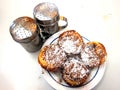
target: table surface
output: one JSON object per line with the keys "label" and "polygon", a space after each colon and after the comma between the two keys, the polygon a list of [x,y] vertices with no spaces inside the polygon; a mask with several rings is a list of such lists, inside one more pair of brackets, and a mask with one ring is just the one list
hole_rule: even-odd
{"label": "table surface", "polygon": [[[120,47],[119,49],[120,43],[118,39],[120,39],[120,1],[118,0],[65,0],[64,1],[58,0],[44,0],[45,3],[46,2],[51,2],[55,3],[59,10],[60,15],[64,16],[68,18],[68,29],[73,29],[79,32],[83,36],[87,37],[89,40],[94,41],[98,41],[104,44],[108,53],[107,64],[106,70],[102,79],[100,82],[93,90],[119,90],[120,86],[120,82],[119,78],[120,74],[120,69],[119,71],[120,65],[119,66],[120,60],[120,54],[119,56]],[[12,21],[19,17],[24,16],[28,16],[33,17],[33,8],[38,4],[42,2],[43,0],[1,0],[0,3],[0,90],[54,90],[44,79],[42,75],[41,68],[37,61],[39,51],[34,53],[30,53],[25,50],[20,44],[15,42],[12,38],[9,32],[9,28]]]}

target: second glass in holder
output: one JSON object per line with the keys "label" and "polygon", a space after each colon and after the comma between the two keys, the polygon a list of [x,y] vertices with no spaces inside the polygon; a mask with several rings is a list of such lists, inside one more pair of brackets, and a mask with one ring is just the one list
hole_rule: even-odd
{"label": "second glass in holder", "polygon": [[[40,33],[42,38],[45,39],[46,39],[55,33],[59,31],[59,30],[64,28],[68,25],[67,18],[64,17],[59,15],[59,12],[57,7],[54,3],[45,2],[38,4],[34,9],[33,14],[39,29],[40,29]],[[60,26],[59,27],[58,22],[61,20],[65,22],[65,23],[64,25]]]}

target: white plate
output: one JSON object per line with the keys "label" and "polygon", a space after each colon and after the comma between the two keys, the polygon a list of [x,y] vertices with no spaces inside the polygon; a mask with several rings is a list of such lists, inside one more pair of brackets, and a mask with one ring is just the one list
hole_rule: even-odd
{"label": "white plate", "polygon": [[[106,61],[105,63],[96,68],[92,70],[88,79],[87,82],[85,82],[82,86],[76,87],[71,87],[67,84],[63,81],[65,80],[62,80],[60,73],[52,73],[44,69],[43,70],[44,74],[43,75],[44,79],[54,88],[57,90],[89,90],[93,88],[99,83],[103,76],[105,71],[106,65]],[[50,37],[44,44],[43,47],[46,45],[48,45],[52,43],[56,43],[59,35],[63,32],[67,30],[63,30],[59,32]],[[82,35],[84,42],[88,42],[89,40],[83,36]]]}

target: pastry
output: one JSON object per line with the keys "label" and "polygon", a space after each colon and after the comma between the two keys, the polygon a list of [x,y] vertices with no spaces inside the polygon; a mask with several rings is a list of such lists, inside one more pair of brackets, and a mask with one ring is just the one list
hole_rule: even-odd
{"label": "pastry", "polygon": [[84,43],[82,38],[80,34],[74,30],[69,30],[67,31],[66,31],[61,34],[60,35],[58,41],[59,46],[69,55],[72,54],[76,54],[80,53],[82,46]]}
{"label": "pastry", "polygon": [[106,50],[103,44],[102,44],[98,42],[94,42],[96,41],[92,42],[92,41],[87,43],[86,43],[81,53],[81,57],[83,62],[85,62],[83,63],[91,68],[93,68],[98,66],[105,62],[106,56],[107,55]]}
{"label": "pastry", "polygon": [[78,57],[69,57],[65,63],[63,69],[63,75],[62,76],[65,82],[71,86],[72,86],[74,87],[79,86],[86,82],[86,81],[89,76],[89,70],[86,66],[86,65],[83,64]]}
{"label": "pastry", "polygon": [[66,59],[66,55],[64,51],[61,49],[60,49],[59,45],[55,44],[50,44],[52,45],[48,45],[42,48],[38,57],[38,61],[41,66],[45,69],[49,71],[53,71],[52,72],[56,71],[60,68],[61,68],[63,63],[64,63]]}
{"label": "pastry", "polygon": [[92,41],[85,43],[84,42],[82,36],[74,30],[68,30],[59,35],[58,39],[57,40],[56,44],[52,44],[45,46],[41,49],[38,57],[38,61],[41,66],[45,69],[56,74],[56,72],[59,72],[61,78],[62,75],[62,78],[66,83],[72,87],[82,86],[83,85],[87,83],[87,80],[89,80],[91,70],[95,67],[97,67],[105,62],[105,61],[107,55],[106,50],[104,46],[104,45],[99,42]]}

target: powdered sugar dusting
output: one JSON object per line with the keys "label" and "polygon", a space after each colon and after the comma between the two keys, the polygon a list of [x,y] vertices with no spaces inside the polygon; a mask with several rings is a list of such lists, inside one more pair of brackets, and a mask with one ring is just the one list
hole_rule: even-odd
{"label": "powdered sugar dusting", "polygon": [[78,39],[76,41],[73,36],[66,36],[68,37],[64,37],[60,42],[61,48],[67,53],[78,54],[80,51],[81,47],[80,43],[82,42]]}
{"label": "powdered sugar dusting", "polygon": [[62,51],[64,50],[60,49],[58,45],[51,44],[53,45],[49,45],[45,53],[45,58],[48,64],[51,64],[55,66],[55,67],[59,67],[63,64],[66,59],[66,54]]}
{"label": "powdered sugar dusting", "polygon": [[94,47],[90,46],[88,46],[86,45],[84,49],[83,51],[82,49],[81,56],[82,60],[84,63],[84,64],[89,66],[90,67],[98,66],[100,63],[100,59],[96,53],[96,51]]}
{"label": "powdered sugar dusting", "polygon": [[68,61],[65,62],[64,74],[65,73],[67,73],[67,78],[70,77],[68,78],[75,79],[80,79],[87,75],[88,75],[89,70],[87,69],[85,65],[81,62],[79,61],[81,60],[76,60],[76,58],[72,57],[68,58]]}
{"label": "powdered sugar dusting", "polygon": [[[71,86],[77,86],[81,85],[86,82],[87,84],[87,78],[89,81],[89,77],[90,71],[91,70],[95,67],[99,65],[100,65],[100,57],[104,57],[105,53],[100,47],[99,49],[97,45],[96,47],[93,42],[93,44],[88,44],[89,42],[85,44],[81,38],[80,38],[78,33],[76,36],[76,32],[72,30],[70,31],[68,31],[61,34],[57,40],[58,41],[53,43],[55,44],[49,45],[45,53],[45,59],[49,66],[51,64],[54,66],[52,67],[62,68],[57,71],[60,75],[61,73],[59,80],[57,81],[61,83],[62,78],[63,80]],[[58,76],[55,72],[56,76]],[[90,76],[91,78],[91,75]]]}

